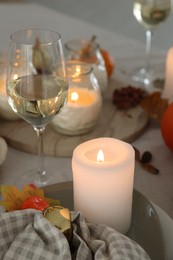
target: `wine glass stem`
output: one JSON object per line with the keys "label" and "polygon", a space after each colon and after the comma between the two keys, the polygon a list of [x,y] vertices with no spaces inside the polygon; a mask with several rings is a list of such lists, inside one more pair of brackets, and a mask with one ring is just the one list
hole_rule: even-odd
{"label": "wine glass stem", "polygon": [[46,171],[44,167],[44,161],[43,144],[43,135],[45,128],[46,127],[34,127],[35,132],[36,131],[38,142],[38,159],[39,161],[37,174],[36,179],[37,177],[37,182],[40,186],[45,184],[47,181]]}
{"label": "wine glass stem", "polygon": [[150,64],[151,50],[151,45],[152,31],[150,30],[146,30],[146,71],[149,71],[150,69]]}

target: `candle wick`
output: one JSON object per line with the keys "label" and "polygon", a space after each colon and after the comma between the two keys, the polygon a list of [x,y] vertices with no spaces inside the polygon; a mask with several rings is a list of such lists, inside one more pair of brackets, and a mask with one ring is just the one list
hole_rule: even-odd
{"label": "candle wick", "polygon": [[104,161],[102,160],[98,160],[98,163],[102,163]]}

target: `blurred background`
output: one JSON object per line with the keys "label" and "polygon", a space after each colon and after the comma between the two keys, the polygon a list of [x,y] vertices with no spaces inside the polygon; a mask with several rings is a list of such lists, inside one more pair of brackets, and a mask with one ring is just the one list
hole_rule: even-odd
{"label": "blurred background", "polygon": [[[49,0],[51,1],[45,0],[0,0],[0,3],[20,2],[31,2],[41,4],[49,7],[50,8],[79,19],[81,19],[90,23],[98,26],[102,28],[117,32],[124,35],[135,39],[145,44],[145,31],[143,27],[137,22],[133,15],[133,10],[132,12],[133,4],[133,0]],[[162,24],[157,27],[154,31],[154,36],[152,40],[153,45],[161,50],[165,51],[173,46],[173,15],[170,15],[166,21]]]}
{"label": "blurred background", "polygon": [[[23,0],[23,2],[27,1],[45,5],[53,9],[77,18],[82,19],[88,22],[103,28],[118,32],[124,35],[135,39],[145,44],[145,31],[143,27],[137,22],[133,15],[132,6],[133,8],[133,0],[49,0]],[[162,24],[157,27],[154,31],[153,46],[157,47],[162,50],[167,50],[173,46],[173,15],[169,15],[171,16]]]}

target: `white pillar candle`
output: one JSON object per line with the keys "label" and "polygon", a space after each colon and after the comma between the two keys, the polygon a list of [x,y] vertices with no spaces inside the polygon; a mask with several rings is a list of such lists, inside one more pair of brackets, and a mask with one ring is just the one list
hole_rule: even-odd
{"label": "white pillar candle", "polygon": [[165,79],[165,83],[162,95],[163,98],[167,98],[171,100],[173,99],[173,48],[170,48],[167,54],[166,65]]}
{"label": "white pillar candle", "polygon": [[52,124],[52,125],[55,129],[56,130],[61,133],[73,135],[80,134],[87,132],[94,127],[99,117],[100,112],[101,108],[101,97],[100,92],[90,89],[84,88],[70,87],[69,89],[68,100],[66,105],[60,113],[53,119]]}
{"label": "white pillar candle", "polygon": [[[73,181],[74,197],[74,210],[81,211],[89,222],[98,223],[102,223],[114,228],[120,232],[123,233],[127,232],[131,224],[132,202],[133,189],[134,169],[134,165],[135,161],[134,156],[134,150],[131,145],[119,140],[111,138],[100,138],[88,141],[81,144],[74,150],[72,160]],[[96,157],[100,151],[102,155],[100,159]]]}

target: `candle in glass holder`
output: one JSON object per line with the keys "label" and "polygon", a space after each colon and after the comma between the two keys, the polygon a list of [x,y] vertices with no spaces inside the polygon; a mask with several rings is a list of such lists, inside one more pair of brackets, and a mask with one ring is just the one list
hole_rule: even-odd
{"label": "candle in glass holder", "polygon": [[104,59],[102,53],[101,53],[99,44],[94,40],[95,36],[93,40],[81,39],[74,39],[65,43],[64,47],[65,49],[66,59],[69,60],[77,60],[85,62],[92,65],[94,73],[99,83],[101,92],[102,94],[106,93],[106,91],[108,87],[108,77],[107,73]]}
{"label": "candle in glass holder", "polygon": [[74,150],[72,160],[73,181],[74,199],[74,210],[78,211],[82,211],[88,222],[99,223],[105,224],[123,233],[127,232],[131,224],[132,204],[134,169],[134,165],[135,161],[134,156],[134,150],[131,145],[122,141],[112,138],[98,138],[82,143]]}
{"label": "candle in glass holder", "polygon": [[56,131],[63,134],[72,135],[84,134],[91,130],[96,124],[99,118],[100,112],[101,110],[102,100],[99,87],[97,80],[92,72],[91,66],[87,64],[79,62],[75,63],[76,62],[69,62],[67,66],[68,66],[69,88],[68,96],[68,100],[66,105],[63,109],[53,120],[51,124]]}

